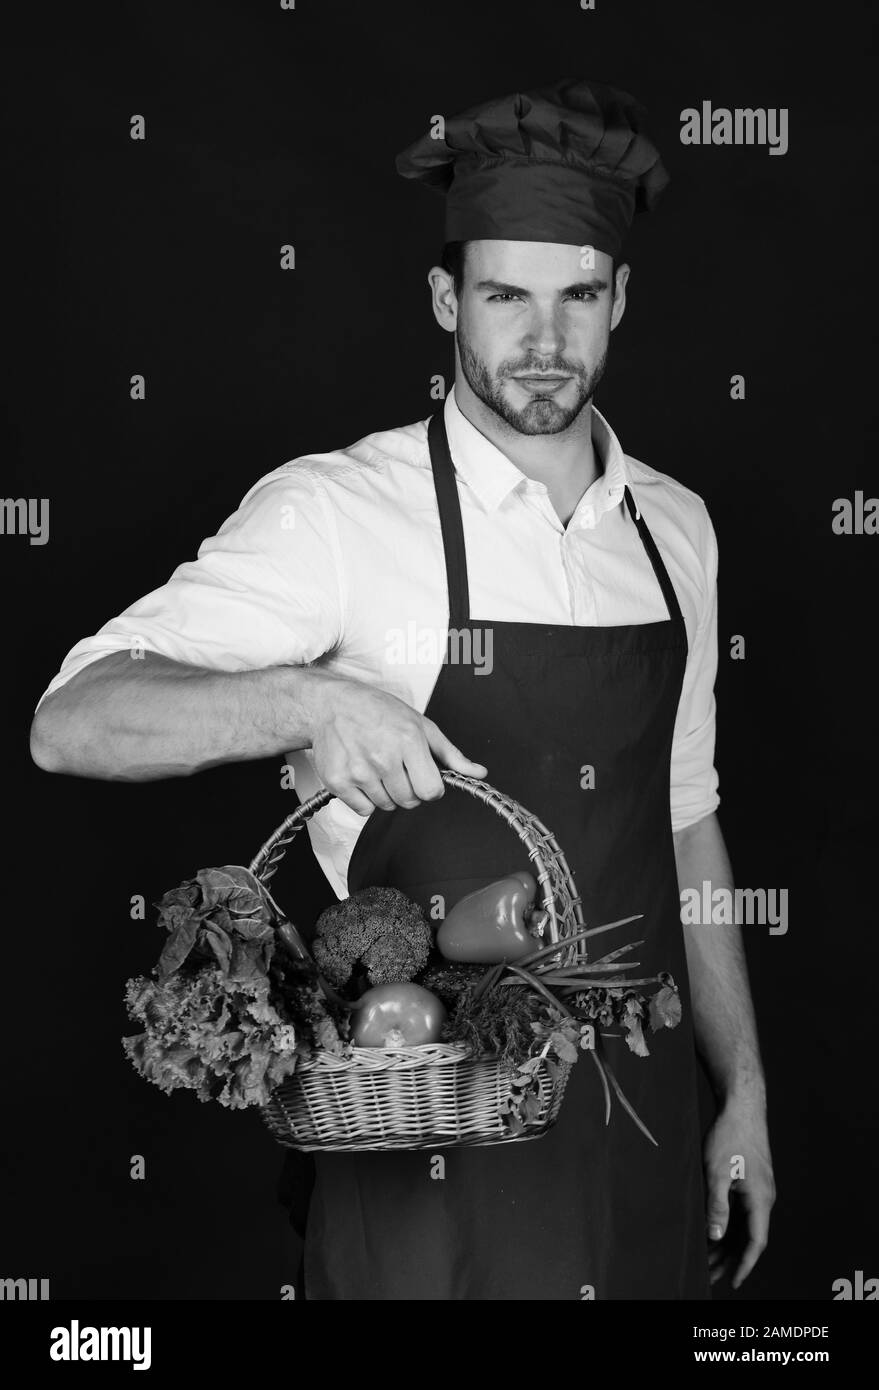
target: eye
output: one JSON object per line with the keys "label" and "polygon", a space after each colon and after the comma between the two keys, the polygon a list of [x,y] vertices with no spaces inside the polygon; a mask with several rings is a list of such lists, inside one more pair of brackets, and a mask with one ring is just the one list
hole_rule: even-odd
{"label": "eye", "polygon": [[597,292],[592,290],[577,290],[570,297],[574,299],[594,301],[597,300],[598,296]]}
{"label": "eye", "polygon": [[500,302],[510,302],[520,297],[507,292],[500,292],[489,296],[488,298],[489,302],[495,301]]}

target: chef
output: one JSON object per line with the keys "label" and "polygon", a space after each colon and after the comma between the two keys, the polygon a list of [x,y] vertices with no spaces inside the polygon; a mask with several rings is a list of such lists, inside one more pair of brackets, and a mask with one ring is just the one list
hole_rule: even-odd
{"label": "chef", "polygon": [[[672,477],[630,457],[592,400],[625,305],[629,270],[621,250],[634,214],[653,207],[668,178],[627,94],[579,79],[489,101],[433,127],[397,158],[398,172],[444,196],[445,252],[428,277],[434,316],[455,341],[455,385],[430,419],[373,433],[349,447],[297,458],[254,483],[234,514],[161,586],[72,648],[38,704],[31,733],[33,757],[46,770],[129,781],[188,774],[226,761],[277,756],[292,763],[302,798],[325,784],[336,796],[308,825],[313,851],[339,898],[371,884],[392,884],[423,903],[441,895],[446,905],[509,871],[516,838],[479,800],[443,787],[441,766],[487,780],[541,817],[564,849],[591,924],[640,914],[638,958],[645,976],[669,970],[682,990],[683,1022],[640,1060],[617,1038],[605,1043],[623,1090],[658,1142],[654,1147],[620,1109],[607,1126],[596,1069],[574,1066],[558,1124],[539,1141],[443,1150],[443,1177],[427,1152],[290,1154],[284,1190],[305,1236],[304,1295],[311,1300],[705,1299],[724,1273],[741,1285],[764,1248],[774,1194],[761,1063],[739,928],[681,925],[680,890],[731,885],[714,765],[717,543],[703,500]],[[703,1143],[697,1107],[697,1053],[717,1095],[717,1115]]]}

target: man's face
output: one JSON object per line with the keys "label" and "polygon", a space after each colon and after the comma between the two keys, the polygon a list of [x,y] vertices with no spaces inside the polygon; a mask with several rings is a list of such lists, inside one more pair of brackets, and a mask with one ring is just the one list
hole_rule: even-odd
{"label": "man's face", "polygon": [[[460,369],[474,394],[512,428],[525,435],[558,434],[569,427],[590,400],[605,368],[610,331],[622,314],[622,302],[615,305],[610,256],[594,251],[594,268],[583,269],[581,247],[551,243],[479,240],[467,243],[464,282],[459,288],[455,331]],[[621,268],[621,297],[628,271]]]}

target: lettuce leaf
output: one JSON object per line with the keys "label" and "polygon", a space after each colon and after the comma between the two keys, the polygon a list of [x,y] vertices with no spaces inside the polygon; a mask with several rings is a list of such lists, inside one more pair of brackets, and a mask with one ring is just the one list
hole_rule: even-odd
{"label": "lettuce leaf", "polygon": [[266,1104],[274,1087],[294,1070],[301,1045],[299,1031],[277,988],[271,967],[275,949],[274,915],[254,875],[242,866],[230,865],[198,871],[197,876],[165,894],[157,904],[159,925],[167,931],[167,940],[151,977],[140,976],[127,981],[125,1000],[130,1019],[143,1024],[143,1032],[122,1039],[123,1050],[139,1074],[168,1093],[179,1088],[193,1090],[201,1101],[214,1100],[232,1109]]}

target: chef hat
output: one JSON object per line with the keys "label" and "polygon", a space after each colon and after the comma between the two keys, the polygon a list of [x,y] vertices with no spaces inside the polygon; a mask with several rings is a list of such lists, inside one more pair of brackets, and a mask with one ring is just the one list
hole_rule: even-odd
{"label": "chef hat", "polygon": [[427,133],[396,157],[396,170],[446,196],[445,240],[502,239],[589,245],[616,258],[635,211],[650,210],[669,179],[655,147],[638,128],[644,110],[625,92],[581,79],[563,79],[550,85],[488,101],[446,120],[442,139]]}

